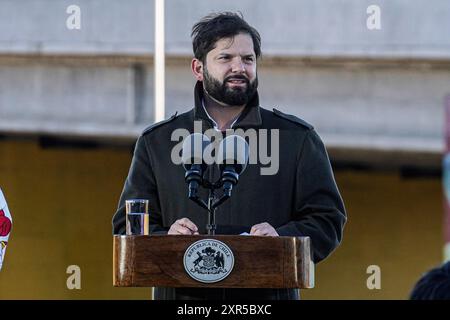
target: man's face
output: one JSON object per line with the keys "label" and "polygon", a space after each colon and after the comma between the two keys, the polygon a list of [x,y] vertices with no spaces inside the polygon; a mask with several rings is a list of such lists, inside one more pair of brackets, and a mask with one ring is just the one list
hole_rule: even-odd
{"label": "man's face", "polygon": [[256,56],[254,51],[252,39],[250,35],[241,33],[232,38],[226,38],[218,40],[214,49],[209,52],[206,57],[206,62],[203,68],[203,82],[204,88],[209,95],[216,100],[230,106],[241,106],[247,104],[256,91],[258,84],[256,65]]}

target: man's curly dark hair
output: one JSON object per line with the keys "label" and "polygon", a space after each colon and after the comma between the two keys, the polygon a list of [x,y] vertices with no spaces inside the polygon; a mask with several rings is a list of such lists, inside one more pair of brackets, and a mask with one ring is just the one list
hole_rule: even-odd
{"label": "man's curly dark hair", "polygon": [[253,41],[254,50],[257,58],[261,57],[261,37],[257,30],[249,25],[243,18],[242,13],[224,12],[219,13],[213,13],[203,18],[193,26],[191,35],[193,39],[193,50],[195,58],[196,58],[205,63],[207,53],[213,49],[217,41],[224,38],[230,38],[235,36],[240,33],[249,34]]}

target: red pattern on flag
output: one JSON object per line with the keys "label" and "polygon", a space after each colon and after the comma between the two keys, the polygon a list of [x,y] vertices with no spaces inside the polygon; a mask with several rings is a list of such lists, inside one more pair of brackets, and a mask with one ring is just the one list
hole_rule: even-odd
{"label": "red pattern on flag", "polygon": [[7,236],[10,232],[12,224],[10,219],[9,218],[5,216],[5,214],[3,210],[0,210],[0,236]]}

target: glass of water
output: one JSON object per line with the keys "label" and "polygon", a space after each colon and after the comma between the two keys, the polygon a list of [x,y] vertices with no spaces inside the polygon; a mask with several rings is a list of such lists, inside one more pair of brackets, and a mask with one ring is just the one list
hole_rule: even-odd
{"label": "glass of water", "polygon": [[126,209],[126,235],[149,235],[149,212],[148,210],[149,200],[145,199],[130,199],[125,201]]}

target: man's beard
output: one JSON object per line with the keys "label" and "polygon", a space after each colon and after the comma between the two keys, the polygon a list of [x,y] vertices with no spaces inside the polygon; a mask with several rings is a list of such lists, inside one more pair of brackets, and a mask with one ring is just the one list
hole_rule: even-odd
{"label": "man's beard", "polygon": [[[241,75],[237,75],[229,76],[224,79],[223,83],[216,79],[208,73],[206,66],[204,72],[204,79],[203,84],[206,91],[211,97],[218,101],[231,106],[239,106],[246,105],[254,95],[257,89],[258,85],[258,77],[256,76],[252,83],[245,76]],[[245,81],[246,85],[245,87],[231,87],[227,86],[227,81],[232,78],[237,79]]]}

